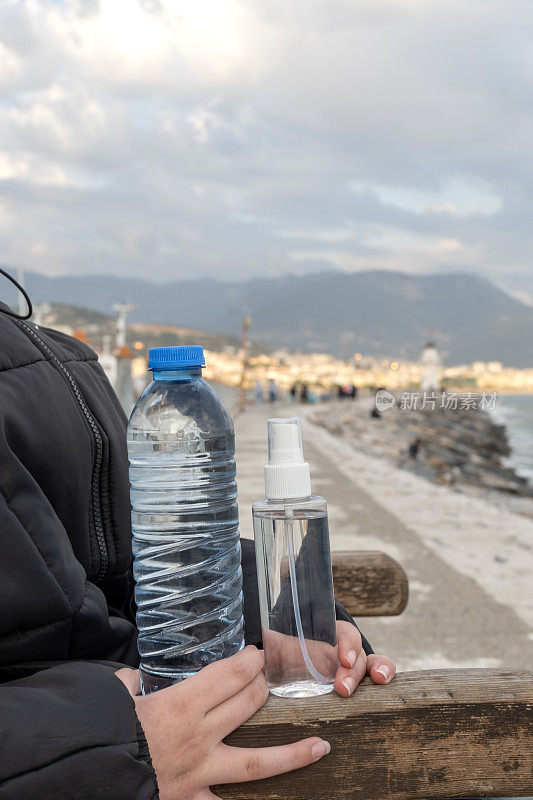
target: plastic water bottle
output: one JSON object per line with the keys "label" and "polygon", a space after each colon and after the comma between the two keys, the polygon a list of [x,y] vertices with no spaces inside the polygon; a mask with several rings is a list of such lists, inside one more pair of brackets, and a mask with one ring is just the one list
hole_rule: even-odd
{"label": "plastic water bottle", "polygon": [[141,684],[143,693],[155,691],[187,678],[211,662],[231,655],[243,647],[244,639],[241,561],[238,517],[233,424],[227,408],[211,386],[202,378],[203,350],[200,346],[151,348],[149,354],[149,369],[153,370],[153,380],[136,404],[129,421],[127,438],[130,467],[134,569]]}
{"label": "plastic water bottle", "polygon": [[311,495],[309,464],[304,461],[299,421],[295,418],[268,420],[269,461],[265,468],[265,486],[266,498],[253,504],[253,518],[260,606],[267,685],[272,693],[285,698],[301,698],[321,695],[332,691],[338,666],[338,650],[326,499]]}

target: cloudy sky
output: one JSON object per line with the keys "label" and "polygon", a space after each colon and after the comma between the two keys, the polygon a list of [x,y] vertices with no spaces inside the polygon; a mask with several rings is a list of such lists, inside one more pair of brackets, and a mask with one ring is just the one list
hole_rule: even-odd
{"label": "cloudy sky", "polygon": [[526,0],[100,0],[0,0],[0,262],[52,274],[100,272],[165,279],[209,275],[227,279],[328,269],[398,269],[415,272],[472,270],[533,301],[533,203],[532,152],[533,4]]}

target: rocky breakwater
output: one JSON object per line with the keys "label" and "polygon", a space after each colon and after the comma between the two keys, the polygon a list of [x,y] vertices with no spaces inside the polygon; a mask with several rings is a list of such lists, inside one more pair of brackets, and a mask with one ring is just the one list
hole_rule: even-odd
{"label": "rocky breakwater", "polygon": [[478,409],[443,409],[403,410],[397,406],[374,416],[369,405],[357,402],[349,409],[342,403],[325,406],[313,415],[312,421],[324,427],[330,432],[349,440],[352,445],[370,455],[386,458],[396,466],[409,470],[433,482],[460,490],[474,489],[483,492],[503,494],[509,497],[533,498],[533,487],[504,462],[511,453],[505,427],[495,423],[485,411]]}

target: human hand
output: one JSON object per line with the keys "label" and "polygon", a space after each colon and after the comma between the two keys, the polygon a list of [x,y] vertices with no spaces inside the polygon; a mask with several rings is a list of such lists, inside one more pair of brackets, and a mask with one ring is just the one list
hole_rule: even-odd
{"label": "human hand", "polygon": [[390,658],[382,655],[372,654],[367,656],[363,650],[361,634],[354,625],[346,621],[337,621],[338,652],[339,664],[334,683],[336,692],[343,697],[349,697],[367,673],[375,684],[386,684],[390,682],[396,673],[396,666]]}
{"label": "human hand", "polygon": [[[366,656],[362,646],[362,638],[358,628],[346,621],[337,621],[337,645],[332,645],[326,641],[306,639],[305,643],[309,657],[314,667],[327,680],[333,682],[336,692],[343,697],[350,696],[367,673],[377,685],[389,683],[395,675],[396,667],[389,657],[378,655]],[[293,681],[302,681],[310,677],[302,655],[298,637],[280,633],[276,631],[263,629],[263,639],[266,655],[267,678],[271,685]]]}
{"label": "human hand", "polygon": [[139,690],[133,670],[123,669],[114,674],[125,684],[135,700],[137,714],[146,736],[154,768],[157,775],[161,800],[213,800],[216,796],[208,789],[211,785],[263,779],[311,764],[329,752],[329,744],[318,737],[309,738],[288,745],[260,748],[234,748],[223,743],[223,739],[253,715],[266,702],[268,690],[263,672],[263,653],[253,646],[249,646],[227,659],[213,663],[179,684],[145,696],[135,696]]}

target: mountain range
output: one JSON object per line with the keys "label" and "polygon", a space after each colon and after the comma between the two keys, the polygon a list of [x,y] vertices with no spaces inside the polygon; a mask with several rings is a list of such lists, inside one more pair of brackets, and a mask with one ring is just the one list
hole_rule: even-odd
{"label": "mountain range", "polygon": [[[147,348],[171,344],[176,345],[188,345],[200,342],[208,350],[217,350],[226,349],[239,350],[241,338],[209,331],[184,327],[154,323],[130,322],[127,327],[126,336],[126,343],[132,350],[136,342],[141,340],[144,344],[139,355],[147,355]],[[47,305],[43,324],[47,327],[63,329],[67,328],[76,329],[85,333],[91,346],[102,348],[107,338],[112,345],[116,340],[116,316],[73,305],[51,303]],[[259,348],[252,343],[251,356],[266,352],[264,347]]]}
{"label": "mountain range", "polygon": [[370,271],[354,273],[332,271],[298,276],[267,277],[231,283],[212,279],[204,279],[158,283],[152,281],[100,275],[47,277],[37,273],[25,273],[26,286],[34,303],[44,301],[82,306],[110,314],[113,303],[127,301],[137,307],[130,320],[166,323],[235,336],[239,334],[243,315],[252,318],[251,338],[274,348],[327,352],[346,358],[356,353],[400,359],[417,359],[428,337],[436,343],[447,363],[468,363],[474,360],[497,360],[514,367],[533,366],[533,308],[510,296],[485,279],[469,273],[418,275],[387,271]]}

